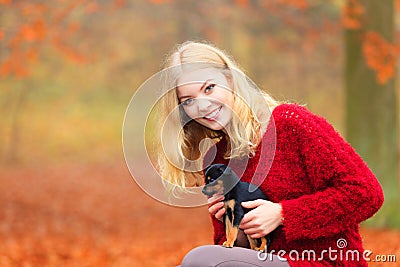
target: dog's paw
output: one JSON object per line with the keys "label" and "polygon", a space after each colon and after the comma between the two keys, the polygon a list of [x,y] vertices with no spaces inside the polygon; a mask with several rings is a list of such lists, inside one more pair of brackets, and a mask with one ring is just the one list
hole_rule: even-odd
{"label": "dog's paw", "polygon": [[225,241],[222,246],[228,248],[232,248],[233,246],[233,242],[231,242]]}
{"label": "dog's paw", "polygon": [[266,244],[265,246],[255,247],[254,250],[259,251],[266,251]]}

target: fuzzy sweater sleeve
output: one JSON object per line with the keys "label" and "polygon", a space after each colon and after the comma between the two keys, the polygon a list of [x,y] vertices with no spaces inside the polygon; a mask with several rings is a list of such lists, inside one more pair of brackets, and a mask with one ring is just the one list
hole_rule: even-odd
{"label": "fuzzy sweater sleeve", "polygon": [[287,241],[305,238],[313,239],[335,235],[371,217],[381,206],[383,202],[383,194],[382,189],[375,176],[356,152],[333,128],[326,120],[309,112],[304,107],[295,106],[286,112],[289,116],[288,123],[292,133],[296,135],[300,156],[304,164],[309,179],[315,189],[315,193],[288,200],[282,201],[283,228]]}

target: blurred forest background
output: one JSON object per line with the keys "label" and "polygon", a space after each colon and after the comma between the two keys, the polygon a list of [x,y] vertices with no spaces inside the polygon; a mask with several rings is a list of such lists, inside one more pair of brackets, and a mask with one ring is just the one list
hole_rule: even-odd
{"label": "blurred forest background", "polygon": [[[384,208],[371,220],[361,226],[365,247],[377,254],[395,254],[400,262],[399,175],[398,112],[399,86],[394,83],[397,71],[400,1],[350,0],[239,0],[233,1],[151,0],[62,0],[46,1],[0,0],[0,266],[175,266],[192,247],[212,243],[212,230],[206,207],[186,209],[170,207],[155,201],[139,189],[126,168],[122,151],[121,135],[125,109],[136,89],[149,77],[159,71],[163,59],[174,46],[187,40],[206,40],[225,50],[235,58],[253,81],[276,98],[307,105],[310,110],[326,118],[356,149],[369,164],[384,186],[386,202]],[[354,68],[354,54],[365,63],[361,69]],[[395,266],[396,263],[375,263],[370,266]],[[375,21],[382,21],[377,28],[368,29]],[[381,128],[372,139],[368,133]],[[358,75],[362,79],[358,83],[351,79]],[[383,108],[374,109],[374,102]]]}

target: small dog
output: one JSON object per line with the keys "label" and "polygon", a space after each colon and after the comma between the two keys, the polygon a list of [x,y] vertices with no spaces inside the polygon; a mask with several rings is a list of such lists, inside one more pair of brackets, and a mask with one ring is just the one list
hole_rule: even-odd
{"label": "small dog", "polygon": [[[206,168],[204,174],[205,174],[206,184],[202,190],[202,193],[208,196],[213,196],[214,194],[225,195],[224,203],[224,207],[226,211],[223,218],[227,239],[223,244],[224,247],[232,247],[237,238],[240,223],[244,216],[249,210],[242,207],[241,203],[245,201],[250,201],[258,199],[263,199],[267,200],[267,198],[263,192],[258,188],[253,192],[249,192],[249,183],[242,182],[231,168],[223,164],[215,164]],[[267,238],[269,242],[269,236],[261,238],[261,245],[257,247],[257,241],[248,235],[247,236],[251,249],[261,251],[265,251],[267,246]]]}

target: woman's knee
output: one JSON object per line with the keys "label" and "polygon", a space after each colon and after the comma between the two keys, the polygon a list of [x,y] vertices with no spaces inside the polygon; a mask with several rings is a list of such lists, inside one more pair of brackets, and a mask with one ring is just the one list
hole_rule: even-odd
{"label": "woman's knee", "polygon": [[215,251],[218,246],[212,245],[206,245],[198,247],[197,247],[193,249],[187,253],[182,261],[181,267],[189,267],[187,266],[193,267],[209,267],[214,266],[216,265],[211,262],[207,262],[205,261],[210,260],[214,257],[211,256],[215,253]]}
{"label": "woman's knee", "polygon": [[221,246],[213,245],[206,245],[204,246],[196,247],[187,254],[184,258],[182,262],[181,267],[214,267],[218,266],[220,267],[227,266],[254,267],[258,266],[281,267],[285,267],[290,266],[285,262],[279,261],[276,255],[270,255],[275,260],[268,261],[264,261],[259,258],[258,252],[249,249],[237,247],[227,249]]}

